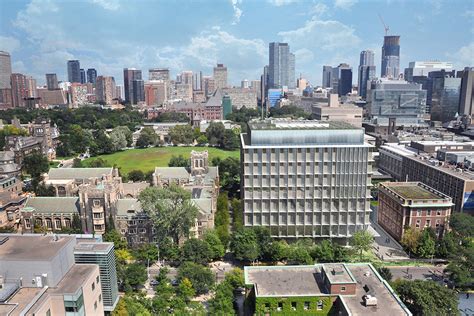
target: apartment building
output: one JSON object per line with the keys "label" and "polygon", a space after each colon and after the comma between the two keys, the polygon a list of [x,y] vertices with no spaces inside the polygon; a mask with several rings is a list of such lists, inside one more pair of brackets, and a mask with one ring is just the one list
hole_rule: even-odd
{"label": "apartment building", "polygon": [[372,146],[364,142],[364,130],[343,122],[323,122],[304,120],[276,119],[251,120],[248,125],[248,133],[241,134],[241,197],[244,215],[244,223],[246,227],[259,226],[269,227],[272,237],[286,238],[319,237],[331,237],[347,241],[355,231],[369,227],[371,173],[372,175]]}
{"label": "apartment building", "polygon": [[398,241],[402,240],[405,228],[409,227],[416,230],[422,230],[426,228],[432,228],[438,237],[442,237],[448,228],[448,222],[453,204],[450,197],[420,182],[385,182],[379,184],[379,191],[378,198],[379,204],[377,212],[377,222],[382,227],[393,237]]}

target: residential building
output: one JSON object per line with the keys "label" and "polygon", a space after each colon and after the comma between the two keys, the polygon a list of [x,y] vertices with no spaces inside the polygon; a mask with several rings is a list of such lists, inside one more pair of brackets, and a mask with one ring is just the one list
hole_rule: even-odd
{"label": "residential building", "polygon": [[59,89],[57,75],[54,73],[50,73],[52,74],[46,74],[46,81],[48,90],[54,90]]}
{"label": "residential building", "polygon": [[379,167],[382,171],[391,175],[396,181],[415,181],[422,182],[428,186],[452,198],[454,205],[453,212],[464,212],[474,214],[474,175],[470,170],[461,168],[456,165],[452,165],[446,162],[441,162],[433,158],[433,154],[428,153],[424,154],[418,150],[408,146],[393,144],[385,144],[379,148]]}
{"label": "residential building", "polygon": [[358,230],[365,229],[369,226],[371,173],[372,169],[371,145],[364,143],[364,130],[343,122],[322,122],[306,120],[274,119],[249,121],[247,133],[241,135],[241,198],[244,215],[244,223],[246,227],[261,226],[269,228],[273,237],[293,239],[306,237],[315,238],[335,238],[342,242],[346,241]]}
{"label": "residential building", "polygon": [[90,69],[87,69],[87,82],[90,83],[95,84],[96,82],[97,77],[97,73],[96,69],[92,68],[88,68]]}
{"label": "residential building", "polygon": [[14,108],[21,107],[25,107],[26,105],[25,99],[28,97],[28,88],[27,79],[25,75],[18,73],[14,73],[12,74],[11,75],[11,86],[12,100],[12,104]]}
{"label": "residential building", "polygon": [[474,115],[474,68],[468,68],[463,71],[460,95],[460,107],[459,112],[461,115],[472,116]]}
{"label": "residential building", "polygon": [[382,126],[388,126],[390,121],[395,122],[397,126],[420,126],[425,125],[423,116],[425,112],[426,100],[426,91],[422,90],[422,86],[415,83],[411,83],[401,80],[391,80],[384,78],[383,79],[373,80],[368,88],[367,97],[367,111],[372,123]]}
{"label": "residential building", "polygon": [[433,71],[442,71],[440,70],[450,71],[453,69],[453,65],[451,62],[429,61],[415,61],[409,63],[409,67],[404,69],[404,79],[407,81],[412,82],[414,77],[428,77],[429,73]]}
{"label": "residential building", "polygon": [[37,90],[36,79],[30,76],[27,76],[26,79],[27,98],[37,98]]}
{"label": "residential building", "polygon": [[233,108],[239,109],[243,107],[257,109],[257,93],[254,89],[248,88],[222,88],[222,94],[228,96],[231,100]]}
{"label": "residential building", "polygon": [[88,104],[88,91],[87,86],[86,84],[76,83],[72,83],[69,88],[70,99],[70,103],[72,107],[77,107],[81,105]]}
{"label": "residential building", "polygon": [[4,109],[11,108],[12,106],[12,89],[10,88],[3,88],[5,89],[0,89],[0,109]]}
{"label": "residential building", "polygon": [[328,103],[324,104],[320,103],[312,106],[312,110],[313,118],[320,121],[335,121],[346,122],[356,127],[362,127],[362,108],[355,106],[352,104],[343,104],[339,103],[338,96],[337,94],[331,94]]}
{"label": "residential building", "polygon": [[160,80],[167,82],[170,80],[170,73],[168,68],[152,68],[154,69],[149,69],[149,81]]}
{"label": "residential building", "polygon": [[440,239],[448,229],[448,222],[453,204],[450,197],[420,182],[385,182],[379,184],[377,216],[377,223],[394,238],[400,243],[407,227],[416,230],[422,230],[426,228],[431,228]]}
{"label": "residential building", "polygon": [[395,79],[399,77],[400,71],[400,36],[394,35],[389,36],[387,34],[384,38],[384,43],[382,47],[381,70],[381,77],[393,78]]}
{"label": "residential building", "polygon": [[304,314],[321,315],[384,315],[411,316],[412,314],[398,297],[387,281],[383,279],[374,267],[369,263],[324,263],[324,264],[289,266],[244,266],[244,275],[247,291],[246,297],[249,301],[250,314],[261,315],[271,315],[281,313],[287,315],[300,315]]}
{"label": "residential building", "polygon": [[118,292],[117,277],[116,264],[114,250],[114,244],[110,242],[80,242],[74,247],[74,255],[75,263],[78,264],[99,265],[100,276],[98,284],[100,284],[102,295],[102,301],[105,312],[111,312],[114,310],[119,299]]}
{"label": "residential building", "polygon": [[193,94],[192,83],[176,83],[175,86],[175,98],[181,100],[185,102],[192,102],[193,98]]}
{"label": "residential building", "polygon": [[123,86],[119,85],[116,85],[115,97],[120,100],[121,100],[123,99],[123,95],[122,90],[123,92]]}
{"label": "residential building", "polygon": [[71,83],[81,83],[81,79],[80,64],[79,60],[70,60],[67,62],[68,80]]}
{"label": "residential building", "polygon": [[12,72],[11,59],[10,55],[9,53],[4,51],[0,51],[0,89],[11,89],[11,85],[10,81]]}
{"label": "residential building", "polygon": [[0,238],[0,274],[2,278],[2,284],[0,306],[0,314],[5,315],[56,315],[60,316],[77,315],[104,315],[104,309],[99,266],[95,264],[75,264],[73,252],[76,244],[76,238],[72,236],[42,235],[25,235],[3,234]]}
{"label": "residential building", "polygon": [[168,100],[168,86],[167,81],[163,80],[152,80],[144,83],[145,97],[145,102],[147,106],[161,105]]}
{"label": "residential building", "polygon": [[113,103],[113,99],[117,97],[115,96],[116,92],[116,87],[114,77],[108,76],[99,76],[93,79],[96,81],[95,85],[95,89],[96,101],[108,105]]}
{"label": "residential building", "polygon": [[[213,78],[215,82],[215,89],[220,89],[229,87],[228,86],[228,78],[227,67],[226,67],[222,64],[217,64],[217,65],[213,70]],[[210,92],[213,93],[213,92],[214,91]]]}
{"label": "residential building", "polygon": [[283,43],[273,42],[269,44],[269,52],[268,85],[269,88],[281,88],[285,87],[290,88],[295,88],[295,56],[290,52],[290,48],[288,43]]}

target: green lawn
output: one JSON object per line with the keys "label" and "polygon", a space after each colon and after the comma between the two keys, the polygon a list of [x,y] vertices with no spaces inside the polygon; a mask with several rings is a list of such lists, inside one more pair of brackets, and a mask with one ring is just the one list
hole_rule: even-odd
{"label": "green lawn", "polygon": [[208,150],[209,154],[209,161],[216,157],[220,157],[222,159],[229,157],[233,157],[239,159],[240,155],[240,150],[230,151],[225,151],[217,148],[209,147],[152,147],[154,148],[138,149],[131,149],[107,155],[102,155],[95,157],[89,158],[83,161],[83,165],[86,166],[92,160],[99,158],[106,160],[111,165],[116,165],[119,167],[122,174],[128,174],[129,171],[134,170],[141,170],[144,172],[152,171],[156,167],[167,167],[172,155],[176,156],[181,155],[189,160],[191,150],[200,151]]}

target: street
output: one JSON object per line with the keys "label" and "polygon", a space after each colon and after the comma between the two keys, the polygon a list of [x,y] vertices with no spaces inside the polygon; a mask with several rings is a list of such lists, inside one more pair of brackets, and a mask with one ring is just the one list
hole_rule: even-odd
{"label": "street", "polygon": [[399,279],[422,280],[431,280],[438,281],[443,283],[443,275],[444,275],[443,271],[446,266],[444,265],[437,266],[422,266],[418,267],[414,266],[396,266],[392,267],[388,266],[387,268],[391,271],[393,280]]}

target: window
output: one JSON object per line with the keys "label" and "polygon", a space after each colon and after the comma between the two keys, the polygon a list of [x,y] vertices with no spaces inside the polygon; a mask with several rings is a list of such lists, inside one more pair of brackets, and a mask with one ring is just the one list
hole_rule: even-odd
{"label": "window", "polygon": [[30,219],[26,218],[28,219],[25,219],[25,228],[30,229],[31,228],[31,224]]}
{"label": "window", "polygon": [[427,210],[427,214],[425,215],[430,216],[431,216],[431,210]]}
{"label": "window", "polygon": [[61,220],[59,219],[55,219],[55,228],[57,229],[61,229]]}
{"label": "window", "polygon": [[96,275],[96,283],[99,284],[100,278],[99,274],[97,277]]}
{"label": "window", "polygon": [[297,303],[295,302],[291,302],[291,309],[294,311],[296,311],[297,305]]}
{"label": "window", "polygon": [[441,216],[441,211],[437,211],[437,215],[436,213],[437,216]]}
{"label": "window", "polygon": [[93,202],[93,206],[96,207],[100,206],[100,200],[98,199],[94,199]]}
{"label": "window", "polygon": [[322,310],[323,308],[323,303],[321,300],[317,302],[317,310]]}
{"label": "window", "polygon": [[345,286],[341,286],[341,292],[345,292],[346,291],[346,287]]}
{"label": "window", "polygon": [[420,228],[420,224],[421,220],[416,220],[416,228]]}
{"label": "window", "polygon": [[95,284],[93,281],[91,288],[92,286],[92,291],[96,290],[95,289]]}
{"label": "window", "polygon": [[429,220],[426,220],[425,225],[425,227],[431,227],[431,220],[427,219]]}
{"label": "window", "polygon": [[279,302],[277,306],[277,311],[282,311],[283,307],[283,303],[281,302]]}
{"label": "window", "polygon": [[304,302],[304,310],[309,310],[310,308],[310,302]]}
{"label": "window", "polygon": [[420,217],[421,215],[421,211],[419,210],[417,210],[417,215],[415,216]]}

